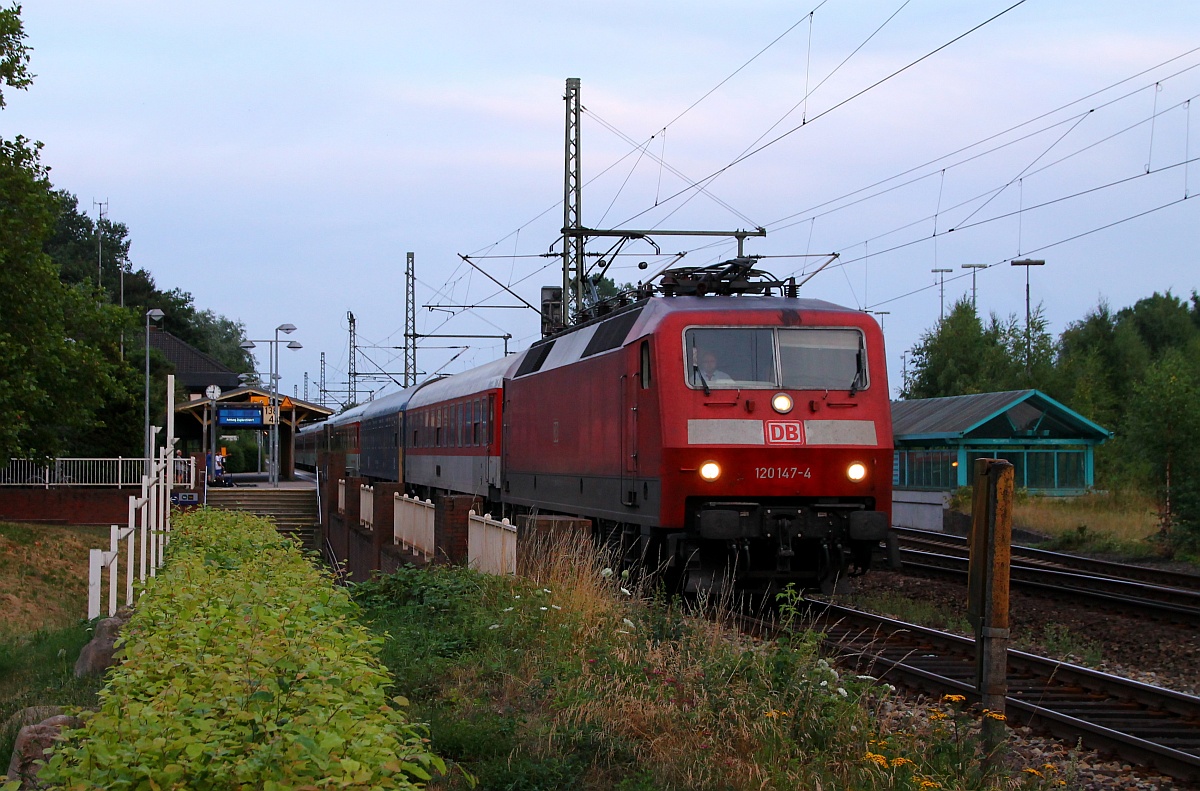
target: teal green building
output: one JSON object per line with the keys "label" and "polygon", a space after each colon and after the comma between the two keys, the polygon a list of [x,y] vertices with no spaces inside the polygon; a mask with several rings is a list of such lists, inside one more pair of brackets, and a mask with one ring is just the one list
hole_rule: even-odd
{"label": "teal green building", "polygon": [[947,492],[968,484],[973,459],[979,458],[999,458],[1014,464],[1015,485],[1035,494],[1065,496],[1082,494],[1094,486],[1094,448],[1112,436],[1111,432],[1037,390],[1023,390],[892,402],[892,412],[895,458],[893,481],[895,488]]}

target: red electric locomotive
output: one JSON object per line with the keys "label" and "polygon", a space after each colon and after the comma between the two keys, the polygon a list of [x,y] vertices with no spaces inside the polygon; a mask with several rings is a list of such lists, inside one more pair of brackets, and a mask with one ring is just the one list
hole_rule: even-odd
{"label": "red electric locomotive", "polygon": [[[662,565],[689,590],[725,585],[728,580],[748,589],[789,582],[830,587],[841,574],[863,572],[890,525],[893,447],[882,332],[868,315],[818,300],[732,293],[737,283],[702,297],[704,280],[674,278],[676,289],[692,296],[655,296],[536,344],[524,356],[505,387],[504,502],[592,518],[607,535],[619,534],[630,551]],[[750,272],[748,262],[733,270],[743,277]]]}

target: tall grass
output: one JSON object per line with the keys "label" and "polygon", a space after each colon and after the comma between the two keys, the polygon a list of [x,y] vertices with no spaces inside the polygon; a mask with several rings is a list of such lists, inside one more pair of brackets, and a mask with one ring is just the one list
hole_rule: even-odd
{"label": "tall grass", "polygon": [[1159,525],[1156,502],[1151,497],[1132,491],[1093,493],[1071,498],[1025,497],[1014,504],[1014,523],[1019,526],[1045,533],[1055,537],[1070,536],[1081,532],[1109,536],[1117,542],[1134,544],[1157,535]]}
{"label": "tall grass", "polygon": [[382,655],[401,693],[413,702],[412,716],[429,721],[433,750],[464,770],[430,786],[445,789],[466,788],[468,773],[485,789],[796,789],[897,789],[1039,787],[1042,781],[1027,773],[986,778],[979,771],[974,718],[955,703],[910,710],[885,683],[839,671],[820,656],[818,634],[799,631],[768,640],[751,639],[619,573],[586,541],[546,538],[524,541],[519,578],[487,577],[457,568],[406,569],[356,588],[373,628],[387,635]]}
{"label": "tall grass", "polygon": [[[1174,555],[1172,548],[1160,540],[1160,521],[1157,503],[1153,496],[1135,489],[1122,489],[1105,492],[1094,492],[1076,497],[1037,497],[1019,490],[1014,498],[1013,527],[1047,536],[1049,540],[1040,545],[1046,548],[1114,556],[1122,558],[1147,560]],[[951,508],[970,515],[971,509],[971,487],[962,487],[951,498]]]}
{"label": "tall grass", "polygon": [[0,637],[0,759],[5,769],[20,727],[24,724],[16,717],[22,710],[31,707],[71,707],[88,708],[96,705],[98,692],[103,683],[99,675],[77,679],[74,675],[74,665],[82,648],[92,637],[92,624],[80,621],[70,626],[18,636]]}

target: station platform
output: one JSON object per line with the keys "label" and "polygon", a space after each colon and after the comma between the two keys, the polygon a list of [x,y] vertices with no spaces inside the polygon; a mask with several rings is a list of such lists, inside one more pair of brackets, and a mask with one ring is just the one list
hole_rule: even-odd
{"label": "station platform", "polygon": [[209,490],[250,488],[257,489],[298,489],[311,490],[316,488],[316,479],[311,473],[296,471],[295,480],[280,480],[277,488],[270,483],[268,473],[232,473],[225,476],[234,486],[220,487],[212,486]]}

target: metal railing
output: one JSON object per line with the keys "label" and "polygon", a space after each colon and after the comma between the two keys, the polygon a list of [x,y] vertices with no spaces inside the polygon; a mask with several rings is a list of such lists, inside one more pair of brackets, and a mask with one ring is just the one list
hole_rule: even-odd
{"label": "metal railing", "polygon": [[360,485],[359,498],[360,507],[359,524],[365,526],[370,529],[374,529],[374,488],[368,485]]}
{"label": "metal railing", "polygon": [[500,575],[516,574],[517,542],[516,527],[510,524],[509,519],[497,520],[492,519],[490,513],[479,517],[472,509],[468,517],[468,566],[481,572]]}
{"label": "metal railing", "polygon": [[433,557],[435,550],[435,506],[431,500],[422,501],[396,492],[393,496],[395,502],[393,516],[394,543],[412,552],[414,556],[422,556],[427,560]]}
{"label": "metal railing", "polygon": [[[0,486],[36,486],[46,488],[54,486],[125,487],[139,487],[146,474],[146,460],[142,458],[62,458],[49,461],[11,458],[7,466],[0,470]],[[194,488],[196,479],[195,458],[173,458],[173,475],[175,484],[185,488]]]}

